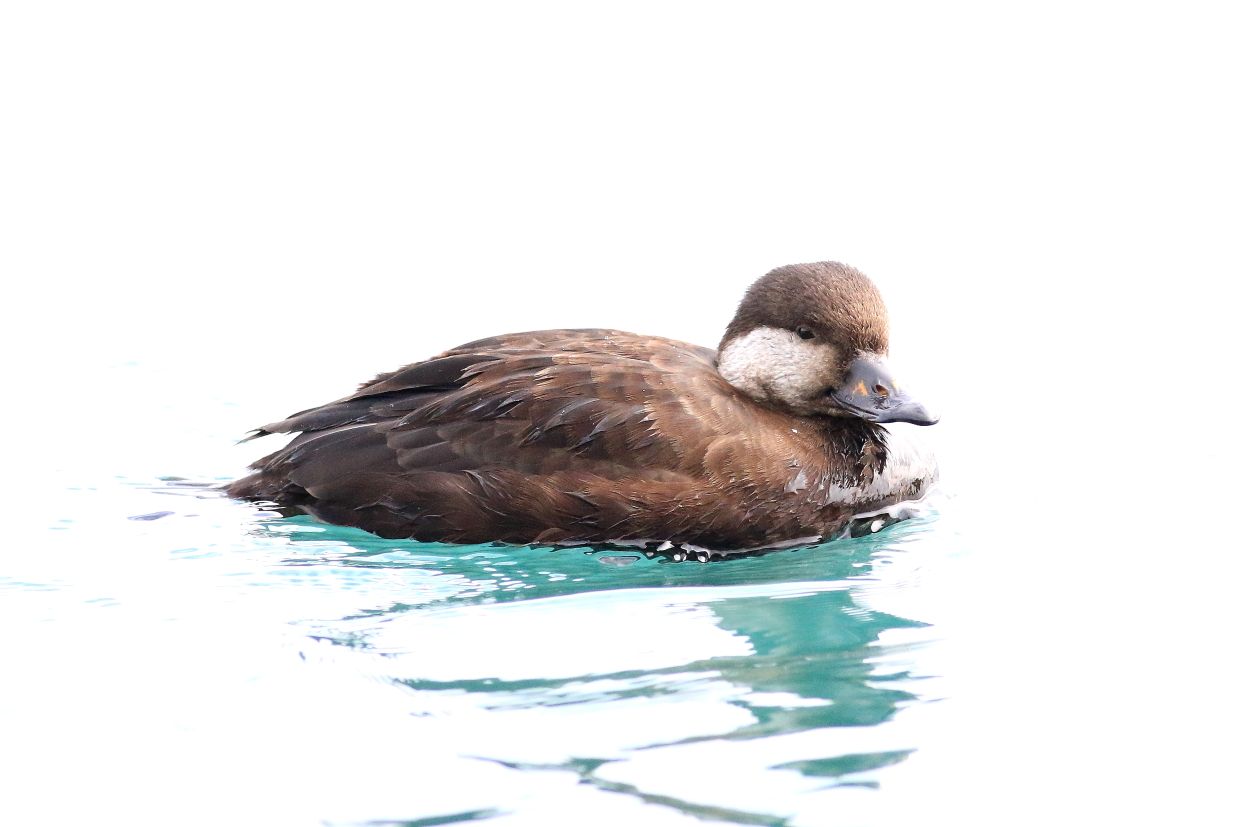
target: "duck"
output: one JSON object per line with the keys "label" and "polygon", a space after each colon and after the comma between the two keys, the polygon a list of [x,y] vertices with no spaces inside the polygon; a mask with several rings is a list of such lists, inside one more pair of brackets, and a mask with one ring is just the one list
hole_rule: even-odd
{"label": "duck", "polygon": [[716,349],[613,329],[559,329],[507,334],[473,341],[375,377],[344,397],[262,426],[246,439],[292,433],[291,442],[251,464],[250,473],[226,486],[227,494],[392,539],[464,544],[629,545],[726,553],[813,543],[839,536],[859,517],[922,498],[937,479],[937,462],[919,442],[896,438],[891,423],[934,424],[937,420],[897,382],[888,364],[888,313],[872,280],[850,265],[829,261],[777,267],[750,285]]}

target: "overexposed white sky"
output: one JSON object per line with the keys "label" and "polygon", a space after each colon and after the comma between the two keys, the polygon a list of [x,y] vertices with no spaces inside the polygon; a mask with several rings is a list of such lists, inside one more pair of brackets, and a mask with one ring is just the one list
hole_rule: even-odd
{"label": "overexposed white sky", "polygon": [[893,358],[904,380],[944,415],[943,434],[1010,427],[1033,436],[1004,446],[1037,461],[1086,433],[1109,463],[1128,463],[1150,414],[1218,415],[1235,400],[1221,357],[1235,349],[1230,323],[1240,221],[1240,123],[1236,15],[1224,4],[837,4],[628,3],[618,8],[566,3],[60,3],[8,4],[0,14],[1,211],[9,384],[68,401],[44,406],[43,417],[77,415],[94,366],[138,361],[178,387],[239,404],[237,431],[339,395],[369,376],[485,334],[551,327],[609,326],[715,344],[746,285],[769,268],[794,261],[842,259],[868,272],[882,287],[893,315]]}
{"label": "overexposed white sky", "polygon": [[[552,326],[611,325],[714,344],[746,284],[776,264],[828,258],[847,260],[879,280],[896,315],[897,350],[955,359],[967,341],[1026,327],[1032,314],[1106,328],[1126,313],[1167,307],[1179,287],[1235,275],[1238,184],[1235,20],[1225,5],[1041,4],[1020,9],[999,4],[630,3],[610,8],[568,3],[58,3],[8,4],[0,21],[4,266],[14,322],[38,341],[37,363],[69,363],[83,352],[190,359],[225,376],[246,368],[245,356],[287,369],[319,360],[376,370],[491,332]],[[1097,339],[1100,329],[1053,332]]]}

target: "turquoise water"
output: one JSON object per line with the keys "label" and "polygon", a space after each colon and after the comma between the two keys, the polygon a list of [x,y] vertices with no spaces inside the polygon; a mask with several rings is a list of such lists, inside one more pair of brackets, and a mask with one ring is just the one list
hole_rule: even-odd
{"label": "turquoise water", "polygon": [[[377,795],[371,784],[310,796],[277,818],[355,822],[447,823],[578,807],[620,818],[625,811],[656,810],[638,817],[661,823],[697,816],[740,824],[784,824],[794,814],[827,807],[839,788],[874,789],[885,768],[903,761],[918,744],[897,722],[902,709],[937,697],[911,654],[934,636],[926,623],[874,608],[869,593],[884,587],[881,573],[934,529],[934,518],[918,518],[867,538],[711,564],[653,559],[623,551],[422,544],[381,540],[360,531],[266,513],[184,482],[123,483],[115,491],[81,490],[77,496],[123,498],[128,508],[111,516],[109,546],[128,549],[128,560],[84,560],[81,546],[98,540],[99,526],[67,520],[53,529],[60,552],[75,558],[73,569],[0,578],[7,608],[35,621],[24,648],[29,658],[74,646],[86,659],[73,670],[96,688],[86,699],[86,725],[100,738],[150,738],[149,748],[202,772],[192,752],[215,749],[221,737],[236,745],[242,766],[309,762],[330,778],[383,740],[383,764],[362,776],[417,778]],[[229,779],[237,766],[214,768]],[[742,787],[719,783],[731,773]],[[138,765],[142,773],[169,768]]]}
{"label": "turquoise water", "polygon": [[[1191,560],[1211,576],[1167,568],[1136,545],[1068,533],[1054,538],[1004,514],[981,486],[948,487],[931,512],[867,537],[718,562],[674,561],[614,550],[435,545],[390,541],[229,500],[214,490],[257,451],[232,444],[262,409],[292,410],[296,401],[279,387],[243,404],[159,364],[117,363],[81,378],[92,397],[130,400],[105,421],[111,438],[82,449],[69,440],[43,459],[41,479],[23,502],[24,526],[0,546],[0,628],[4,628],[0,823],[261,824],[755,824],[1039,823],[1073,800],[1075,818],[1107,818],[1163,792],[1176,800],[1165,812],[1219,815],[1203,779],[1228,765],[1208,750],[1187,754],[1184,733],[1225,726],[1227,714],[1195,702],[1189,672],[1206,675],[1226,661],[1217,626],[1200,618],[1209,582],[1224,578],[1216,549],[1199,548]],[[70,405],[49,413],[48,433],[73,433],[76,411]],[[954,456],[990,456],[956,435],[946,429]],[[1186,802],[1175,791],[1188,781],[1208,792]]]}

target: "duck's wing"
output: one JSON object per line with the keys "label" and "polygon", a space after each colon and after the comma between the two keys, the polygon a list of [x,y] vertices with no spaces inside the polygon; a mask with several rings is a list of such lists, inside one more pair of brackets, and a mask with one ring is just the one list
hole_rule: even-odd
{"label": "duck's wing", "polygon": [[[515,541],[590,539],[645,511],[653,525],[676,511],[677,497],[697,495],[713,464],[710,455],[723,456],[738,433],[757,431],[748,406],[741,405],[714,368],[714,351],[672,341],[611,331],[573,330],[517,334],[476,341],[376,378],[351,395],[264,427],[259,433],[300,433],[284,448],[254,463],[255,473],[230,487],[232,495],[300,506],[333,522],[357,525],[382,535],[470,541],[494,539]],[[632,522],[627,535],[643,528]]]}

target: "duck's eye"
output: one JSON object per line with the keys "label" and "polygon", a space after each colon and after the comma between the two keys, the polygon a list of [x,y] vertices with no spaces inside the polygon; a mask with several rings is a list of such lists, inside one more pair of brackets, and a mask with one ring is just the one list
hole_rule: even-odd
{"label": "duck's eye", "polygon": [[804,340],[813,339],[815,335],[814,331],[807,326],[801,325],[796,328],[796,332],[799,337]]}

